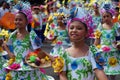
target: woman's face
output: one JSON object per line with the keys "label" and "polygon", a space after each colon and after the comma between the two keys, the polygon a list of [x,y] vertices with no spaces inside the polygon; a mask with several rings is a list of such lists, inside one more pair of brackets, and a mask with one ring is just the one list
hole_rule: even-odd
{"label": "woman's face", "polygon": [[102,16],[104,23],[110,23],[112,21],[112,17],[110,13],[106,12],[102,14],[104,15]]}
{"label": "woman's face", "polygon": [[58,16],[57,19],[58,25],[63,24],[63,21],[62,23],[63,19],[62,16]]}
{"label": "woman's face", "polygon": [[99,8],[95,6],[93,6],[94,12],[99,12]]}
{"label": "woman's face", "polygon": [[40,10],[39,8],[35,8],[33,9],[36,14],[39,14]]}
{"label": "woman's face", "polygon": [[27,24],[27,19],[24,14],[20,13],[18,13],[17,15],[16,13],[14,24],[15,22],[16,27],[19,28],[25,28]]}
{"label": "woman's face", "polygon": [[85,39],[86,36],[87,38],[87,31],[84,25],[82,25],[84,24],[78,21],[75,21],[71,23],[69,27],[69,28],[68,32],[69,30],[69,35],[70,39],[72,42],[76,42],[81,41]]}

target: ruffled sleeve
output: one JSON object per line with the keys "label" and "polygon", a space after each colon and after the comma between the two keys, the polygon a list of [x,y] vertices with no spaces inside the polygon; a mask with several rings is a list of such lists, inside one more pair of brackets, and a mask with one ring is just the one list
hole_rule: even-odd
{"label": "ruffled sleeve", "polygon": [[66,71],[66,67],[65,63],[66,65],[65,60],[66,54],[64,50],[62,50],[64,49],[59,47],[59,53],[57,50],[57,54],[60,56],[53,56],[55,57],[55,61],[53,62],[52,66],[54,70],[54,72],[60,73],[62,71]]}
{"label": "ruffled sleeve", "polygon": [[41,48],[42,44],[42,43],[41,39],[37,36],[35,32],[32,30],[30,33],[30,40],[32,47],[34,50],[40,48]]}
{"label": "ruffled sleeve", "polygon": [[92,68],[95,69],[96,68],[102,70],[104,65],[105,65],[105,61],[101,55],[100,51],[99,53],[97,49],[93,44],[91,47],[90,45],[90,54],[89,54],[92,65]]}
{"label": "ruffled sleeve", "polygon": [[114,29],[116,33],[116,36],[120,36],[120,24],[119,23],[115,23],[114,25]]}
{"label": "ruffled sleeve", "polygon": [[15,37],[16,31],[15,31],[11,33],[8,40],[7,45],[9,48],[10,52],[14,53],[12,52],[14,52],[13,49],[14,51],[13,42],[15,39]]}

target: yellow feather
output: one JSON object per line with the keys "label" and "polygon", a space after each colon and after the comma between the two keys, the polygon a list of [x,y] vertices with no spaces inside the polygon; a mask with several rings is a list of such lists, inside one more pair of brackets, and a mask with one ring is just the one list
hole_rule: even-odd
{"label": "yellow feather", "polygon": [[49,28],[49,23],[46,24],[46,28],[44,34],[46,36],[47,36]]}

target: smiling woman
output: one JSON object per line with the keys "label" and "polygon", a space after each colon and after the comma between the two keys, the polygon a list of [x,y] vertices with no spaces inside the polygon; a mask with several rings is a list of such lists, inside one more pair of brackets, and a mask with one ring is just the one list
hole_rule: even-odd
{"label": "smiling woman", "polygon": [[[10,58],[10,60],[6,63],[5,63],[4,67],[5,69],[9,69],[10,71],[11,72],[6,75],[6,80],[41,80],[43,79],[48,80],[47,76],[41,73],[38,68],[33,68],[28,65],[25,64],[25,58],[27,54],[31,51],[38,50],[36,49],[41,49],[41,39],[39,39],[35,32],[32,29],[29,33],[26,29],[26,27],[31,20],[30,16],[30,12],[28,15],[28,9],[24,9],[23,6],[20,11],[17,13],[16,13],[14,22],[16,27],[16,30],[10,34],[9,40],[8,40],[7,44],[4,45],[5,50],[7,51],[8,55]],[[13,51],[11,51],[9,47],[6,46],[11,46],[13,47]],[[41,54],[45,54],[43,53],[38,53]],[[16,76],[13,76],[14,75]],[[12,77],[9,77],[10,76]]]}

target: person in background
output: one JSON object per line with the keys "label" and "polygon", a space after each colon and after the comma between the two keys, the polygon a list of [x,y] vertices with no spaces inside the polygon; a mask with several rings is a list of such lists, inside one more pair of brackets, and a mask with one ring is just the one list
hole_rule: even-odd
{"label": "person in background", "polygon": [[44,33],[46,28],[47,20],[47,14],[45,14],[45,11],[46,9],[44,5],[41,5],[40,8],[42,20],[42,31],[41,29],[42,36],[42,41],[45,42],[45,38]]}
{"label": "person in background", "polygon": [[94,43],[98,48],[99,51],[105,60],[106,61],[106,65],[104,65],[104,70],[106,75],[108,75],[109,79],[110,80],[116,80],[115,77],[120,74],[119,67],[120,69],[120,61],[119,63],[120,59],[119,61],[120,58],[119,49],[115,47],[117,33],[118,27],[118,25],[113,23],[112,21],[112,17],[113,17],[111,12],[108,10],[109,11],[105,11],[102,15],[102,19],[104,23],[98,26],[98,28],[96,30],[95,34],[96,34],[95,38],[95,42]]}
{"label": "person in background", "polygon": [[115,9],[115,13],[113,17],[113,23],[114,23],[118,22],[118,18],[119,12],[119,7],[116,7]]}
{"label": "person in background", "polygon": [[5,13],[9,11],[8,6],[8,4],[5,0],[4,2],[3,0],[2,5],[0,8],[0,18],[1,20],[2,16],[4,16]]}
{"label": "person in background", "polygon": [[62,15],[58,15],[57,18],[57,24],[58,22],[57,26],[58,25],[56,29],[53,30],[53,34],[54,33],[52,41],[53,41],[52,44],[53,47],[54,45],[53,49],[52,49],[50,54],[54,56],[57,56],[58,55],[56,51],[60,48],[61,45],[63,48],[66,48],[70,46],[70,42],[67,29],[66,26],[63,21],[64,20]]}
{"label": "person in background", "polygon": [[3,65],[6,61],[6,59],[2,56],[5,55],[6,55],[5,52],[2,47],[3,41],[4,41],[3,38],[0,37],[0,80],[4,80],[5,73]]}
{"label": "person in background", "polygon": [[40,38],[42,39],[42,43],[43,41],[43,35],[42,37],[43,33],[41,32],[42,30],[42,17],[40,11],[40,7],[38,6],[33,6],[32,8],[33,12],[32,16],[33,14],[33,23],[32,28],[33,26],[34,30],[39,37]]}
{"label": "person in background", "polygon": [[101,24],[101,16],[99,11],[99,7],[98,3],[94,3],[93,6],[94,12],[92,16],[93,21],[95,26],[94,28],[94,32],[99,24],[100,22]]}

